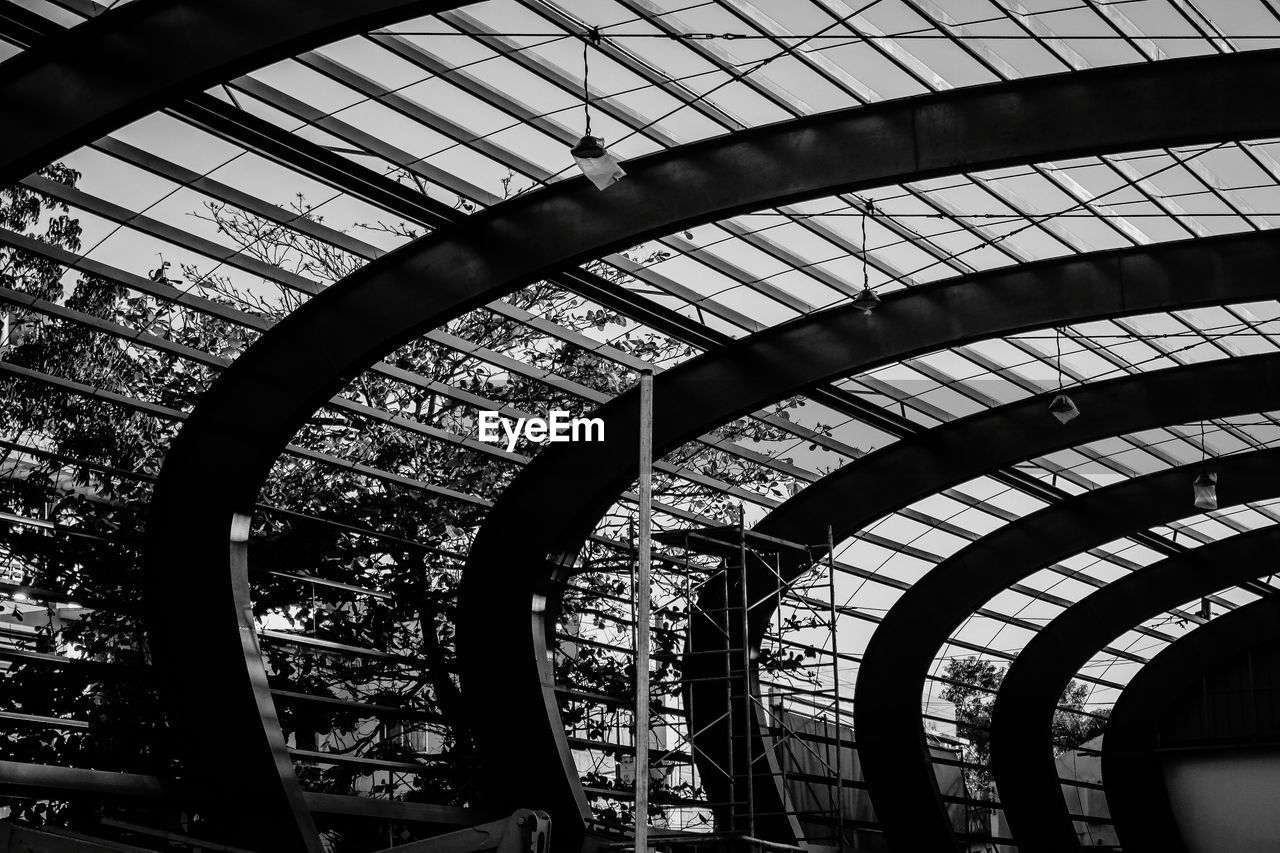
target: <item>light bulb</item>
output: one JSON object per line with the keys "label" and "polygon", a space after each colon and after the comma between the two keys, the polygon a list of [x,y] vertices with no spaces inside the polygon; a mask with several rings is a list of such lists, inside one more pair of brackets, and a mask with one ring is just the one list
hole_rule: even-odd
{"label": "light bulb", "polygon": [[1060,423],[1065,424],[1079,415],[1080,411],[1072,399],[1067,394],[1059,393],[1053,399],[1049,407],[1049,411]]}
{"label": "light bulb", "polygon": [[1217,472],[1207,471],[1199,474],[1193,482],[1194,504],[1198,509],[1207,510],[1214,510],[1218,508],[1218,499],[1216,490]]}
{"label": "light bulb", "polygon": [[599,189],[603,190],[615,183],[626,174],[619,164],[618,160],[603,147],[602,140],[587,134],[570,151],[576,163],[585,176]]}
{"label": "light bulb", "polygon": [[865,314],[869,314],[880,305],[880,299],[876,293],[868,286],[864,286],[860,292],[855,296],[852,302],[853,306],[861,310]]}

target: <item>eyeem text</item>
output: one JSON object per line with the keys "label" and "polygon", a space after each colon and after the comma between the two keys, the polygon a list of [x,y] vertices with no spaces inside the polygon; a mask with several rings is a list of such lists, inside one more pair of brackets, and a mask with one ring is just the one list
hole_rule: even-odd
{"label": "eyeem text", "polygon": [[499,444],[505,441],[507,452],[512,452],[521,436],[534,443],[576,442],[604,441],[604,421],[600,418],[578,418],[565,411],[553,409],[547,418],[527,418],[510,419],[495,411],[481,411],[478,418],[479,440],[486,443]]}

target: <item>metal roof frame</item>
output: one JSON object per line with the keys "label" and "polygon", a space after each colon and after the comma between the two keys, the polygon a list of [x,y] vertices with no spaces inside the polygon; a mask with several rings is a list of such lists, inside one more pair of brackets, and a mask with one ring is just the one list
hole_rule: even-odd
{"label": "metal roof frame", "polygon": [[312,46],[420,14],[456,7],[472,0],[371,0],[355,6],[337,0],[258,2],[251,0],[177,0],[138,0],[40,42],[6,64],[0,79],[0,122],[12,130],[0,144],[0,182],[9,183],[126,124],[204,88]]}
{"label": "metal roof frame", "polygon": [[1030,849],[1074,853],[1080,846],[1063,798],[1051,740],[1052,708],[1069,682],[1099,648],[1132,627],[1170,608],[1274,571],[1273,555],[1280,542],[1280,526],[1271,526],[1223,539],[1166,559],[1138,571],[1081,600],[1044,628],[1024,649],[1006,673],[993,706],[991,732],[991,768],[1001,792],[1001,801],[1011,834]]}
{"label": "metal roof frame", "polygon": [[1275,645],[1280,639],[1280,598],[1271,595],[1219,617],[1187,635],[1158,655],[1134,677],[1113,708],[1102,750],[1103,771],[1106,776],[1108,803],[1117,832],[1125,841],[1125,846],[1137,853],[1185,853],[1158,758],[1155,752],[1161,718],[1178,695],[1231,657],[1255,649]]}
{"label": "metal roof frame", "polygon": [[[864,653],[854,700],[862,764],[883,830],[893,849],[953,849],[954,832],[938,798],[937,781],[920,746],[924,735],[917,716],[922,676],[950,633],[978,606],[1003,590],[1007,581],[1021,579],[1058,560],[1137,530],[1195,514],[1189,488],[1196,472],[1207,469],[1199,461],[1092,491],[1027,516],[962,549],[911,587],[886,616]],[[1220,477],[1219,496],[1223,507],[1277,496],[1275,476],[1280,470],[1280,450],[1272,449],[1219,457],[1211,465]]]}

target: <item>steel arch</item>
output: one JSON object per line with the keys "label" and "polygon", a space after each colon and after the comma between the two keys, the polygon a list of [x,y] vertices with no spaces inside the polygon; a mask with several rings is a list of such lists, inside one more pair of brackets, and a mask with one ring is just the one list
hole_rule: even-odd
{"label": "steel arch", "polygon": [[475,0],[298,0],[138,0],[50,37],[0,65],[0,127],[0,185],[7,185],[96,139],[202,89],[311,48],[396,21],[467,5]]}
{"label": "steel arch", "polygon": [[[1275,294],[1265,265],[1233,263],[1234,248],[1222,241],[1215,252],[1206,240],[1034,264],[893,294],[870,318],[848,305],[768,330],[663,373],[656,379],[655,448],[660,455],[720,424],[821,381],[952,344],[1052,325],[1238,298],[1227,294],[1241,287],[1258,294]],[[606,443],[554,446],[538,454],[498,500],[476,539],[463,581],[464,620],[485,627],[482,636],[469,636],[463,672],[485,673],[466,683],[470,701],[498,702],[505,692],[494,674],[505,670],[508,683],[516,679],[520,660],[538,661],[542,672],[524,671],[518,685],[541,691],[548,744],[559,728],[544,637],[526,627],[532,600],[534,621],[539,627],[550,589],[568,579],[578,546],[596,520],[635,477],[636,395],[628,392],[594,412],[605,421]],[[1270,244],[1267,254],[1280,247],[1280,233],[1248,236],[1253,245]],[[567,768],[571,760],[566,747],[558,756]],[[520,654],[512,655],[511,643],[524,643]]]}
{"label": "steel arch", "polygon": [[1231,656],[1280,642],[1280,597],[1270,595],[1217,618],[1175,642],[1155,657],[1131,680],[1113,708],[1101,749],[1105,791],[1117,832],[1125,841],[1125,850],[1140,853],[1184,853],[1185,848],[1177,830],[1168,792],[1155,751],[1161,718],[1178,695]]}
{"label": "steel arch", "polygon": [[[513,199],[388,254],[317,296],[259,340],[210,388],[168,454],[152,505],[146,565],[151,632],[160,655],[194,633],[205,640],[166,663],[198,761],[233,793],[249,773],[224,767],[228,754],[284,779],[270,796],[251,796],[255,826],[284,826],[280,849],[301,849],[306,830],[253,638],[243,552],[248,510],[273,460],[307,416],[373,360],[425,330],[559,269],[690,225],[778,203],[930,175],[1084,154],[1280,134],[1280,120],[1265,93],[1280,82],[1280,50],[1081,72],[958,91],[822,115],[717,138],[628,162],[629,178],[602,193],[579,178]],[[459,626],[465,685],[489,765],[502,781],[494,797],[547,808],[558,818],[557,838],[571,848],[587,809],[567,750],[538,648],[546,572],[505,565],[501,549],[472,563],[492,568],[496,577],[464,582],[464,615]],[[1247,276],[1220,276],[1241,286],[1230,295],[1186,295],[1205,284],[1181,274],[1190,268],[1206,276],[1225,256],[1195,259],[1210,240],[1148,269],[1150,308],[1167,304],[1153,292],[1171,287],[1194,304],[1260,295]],[[590,479],[572,507],[534,528],[520,557],[576,550],[575,535],[592,522],[578,507],[608,502],[622,487],[599,490]],[[1127,311],[1118,284],[1151,261],[1107,255],[1093,271],[1097,285],[1081,316]],[[759,402],[802,377],[767,363],[776,338],[765,338],[750,367],[764,382]],[[1034,315],[1037,325],[1065,313],[1066,295],[1059,293]],[[884,322],[843,316],[834,332],[874,330]],[[217,684],[231,705],[215,715],[203,700],[209,684]],[[507,749],[512,739],[525,743],[528,760],[512,767]],[[921,297],[925,313],[950,310],[950,299]],[[995,280],[1007,290],[1030,280],[1008,272]],[[1274,267],[1276,254],[1259,244],[1261,268]],[[613,465],[604,480],[626,482],[626,468]],[[826,330],[815,328],[808,344],[822,347]]]}
{"label": "steel arch", "polygon": [[1051,744],[1052,711],[1067,684],[1099,648],[1135,625],[1186,602],[1272,572],[1275,552],[1280,545],[1280,524],[1232,536],[1161,561],[1133,573],[1082,599],[1044,627],[1014,660],[1000,686],[991,718],[991,767],[999,789],[1002,808],[1020,850],[1066,852],[1080,849],[1063,797]]}
{"label": "steel arch", "polygon": [[[796,543],[825,543],[828,523],[838,542],[885,515],[986,472],[1048,453],[1108,437],[1187,421],[1269,410],[1280,403],[1280,356],[1268,355],[1219,360],[1092,383],[1070,389],[1083,414],[1063,426],[1053,421],[1047,411],[1047,397],[1036,396],[944,424],[860,458],[813,483],[761,520],[754,531]],[[735,711],[727,705],[723,689],[702,680],[724,675],[721,656],[703,653],[724,641],[719,628],[695,615],[690,630],[684,673],[694,680],[692,705],[705,720]],[[753,613],[753,638],[758,640],[772,614],[770,592],[779,585],[771,572],[761,571],[749,577],[750,600],[763,602]],[[720,730],[711,729],[698,739],[697,754],[705,754],[720,766],[728,766]],[[709,584],[698,612],[723,607],[719,584]],[[784,556],[781,570],[786,581],[794,580],[811,565]],[[768,793],[772,780],[763,775],[756,785],[756,798]],[[780,800],[762,810],[781,812]],[[758,755],[767,752],[762,742]]]}
{"label": "steel arch", "polygon": [[[955,850],[954,834],[944,817],[933,772],[925,757],[919,704],[921,688],[937,651],[968,616],[1009,585],[1057,561],[1128,534],[1200,512],[1192,506],[1190,485],[1201,463],[1163,471],[1085,493],[1007,525],[944,560],[902,595],[873,635],[862,658],[854,699],[860,754],[872,798],[893,850]],[[1280,473],[1280,448],[1215,459],[1212,468],[1220,473],[1219,496],[1223,507],[1276,496],[1275,476]]]}

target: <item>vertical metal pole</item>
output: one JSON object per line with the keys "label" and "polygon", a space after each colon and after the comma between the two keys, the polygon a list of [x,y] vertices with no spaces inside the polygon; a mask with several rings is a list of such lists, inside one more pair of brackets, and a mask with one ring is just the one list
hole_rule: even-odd
{"label": "vertical metal pole", "polygon": [[630,615],[634,631],[637,624],[637,560],[635,519],[628,523],[628,553],[630,588],[631,592]]}
{"label": "vertical metal pole", "polygon": [[729,578],[731,559],[726,555],[721,575],[723,591],[723,606],[722,611],[723,631],[725,640],[724,675],[726,709],[725,724],[727,739],[727,767],[729,795],[728,826],[726,832],[736,832],[739,826],[738,815],[736,753],[736,744],[733,708],[734,665],[733,660],[733,635],[731,605],[731,591]]}
{"label": "vertical metal pole", "polygon": [[650,695],[649,679],[650,645],[649,631],[650,615],[652,479],[653,401],[653,370],[646,367],[640,374],[639,473],[638,588],[636,592],[636,699],[634,723],[635,729],[635,853],[646,853],[648,845],[649,759],[649,717]]}
{"label": "vertical metal pole", "polygon": [[745,757],[745,775],[747,798],[748,836],[755,837],[753,734],[755,729],[750,680],[752,663],[749,638],[750,594],[747,583],[747,551],[744,508],[740,503],[738,511],[740,566],[741,631],[742,651],[743,734]]}
{"label": "vertical metal pole", "polygon": [[[690,637],[693,630],[692,593],[692,562],[689,557],[688,540],[686,535],[682,557],[683,561],[685,592],[684,606],[685,626],[685,637],[684,652],[689,650]],[[689,764],[689,779],[693,789],[698,788],[698,776],[697,763],[694,759],[697,751],[694,745],[694,736],[692,720],[696,719],[693,704],[694,685],[690,685],[689,689],[684,692],[686,702],[685,711],[685,729],[688,741],[691,760]],[[683,679],[687,674],[682,665],[681,676]]]}
{"label": "vertical metal pole", "polygon": [[844,814],[843,791],[841,727],[840,663],[838,647],[837,619],[833,530],[830,524],[827,529],[827,556],[830,634],[833,667],[833,704],[835,720],[835,755],[834,759],[835,781],[835,805],[837,848],[842,851],[844,847]]}
{"label": "vertical metal pole", "polygon": [[[774,552],[775,596],[774,619],[774,636],[770,639],[776,648],[781,646],[783,634],[782,619],[783,595],[784,589],[781,570],[781,552]],[[770,735],[776,730],[783,731],[784,742],[790,735],[791,729],[786,720],[781,696],[774,696],[775,701],[762,703],[765,710],[766,718],[771,728]],[[790,751],[777,750],[777,756],[780,778],[779,782],[784,813],[792,811],[786,772]]]}

